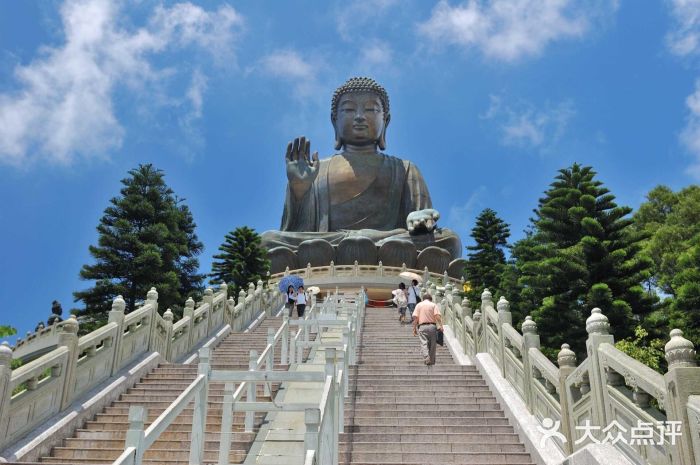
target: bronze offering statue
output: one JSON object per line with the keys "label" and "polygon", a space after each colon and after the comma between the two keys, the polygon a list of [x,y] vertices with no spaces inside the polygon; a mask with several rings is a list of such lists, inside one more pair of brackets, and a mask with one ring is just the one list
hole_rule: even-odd
{"label": "bronze offering statue", "polygon": [[297,138],[288,144],[285,157],[288,183],[281,230],[263,232],[263,244],[269,249],[273,273],[282,271],[288,266],[292,269],[305,267],[309,262],[313,266],[328,265],[332,260],[337,264],[377,264],[381,261],[388,266],[401,266],[404,262],[408,267],[422,269],[425,265],[432,271],[441,273],[447,269],[452,275],[462,271],[461,242],[458,236],[450,230],[436,227],[439,213],[433,209],[428,189],[418,168],[411,162],[379,152],[386,148],[386,130],[390,121],[389,100],[386,90],[372,79],[355,77],[350,79],[334,92],[330,116],[335,130],[335,149],[341,151],[327,159],[319,160],[317,151],[311,154],[310,141],[304,137]]}

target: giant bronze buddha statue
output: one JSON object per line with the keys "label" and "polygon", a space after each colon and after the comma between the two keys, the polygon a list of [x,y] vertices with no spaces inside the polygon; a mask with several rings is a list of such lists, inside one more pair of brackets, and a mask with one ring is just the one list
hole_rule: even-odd
{"label": "giant bronze buddha statue", "polygon": [[441,273],[449,269],[451,274],[458,274],[463,267],[460,238],[450,230],[437,227],[439,213],[433,209],[429,192],[420,171],[411,162],[382,153],[386,146],[386,130],[390,120],[389,98],[384,88],[369,78],[351,78],[334,92],[331,108],[331,120],[335,129],[335,149],[341,151],[327,159],[319,160],[317,151],[311,154],[309,139],[298,137],[288,144],[285,157],[288,182],[281,230],[263,232],[263,245],[268,248],[273,272],[303,267],[328,265],[330,261],[340,264],[376,264],[380,261],[387,266],[400,266],[405,263],[409,268],[429,269]]}

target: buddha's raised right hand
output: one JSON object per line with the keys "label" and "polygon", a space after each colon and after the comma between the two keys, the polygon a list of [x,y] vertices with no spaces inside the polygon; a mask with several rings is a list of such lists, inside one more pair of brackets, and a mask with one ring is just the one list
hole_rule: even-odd
{"label": "buddha's raised right hand", "polygon": [[303,197],[312,185],[318,174],[320,161],[319,163],[318,151],[310,155],[310,141],[303,137],[296,138],[288,144],[286,152],[286,161],[287,175],[290,187],[295,198],[300,199]]}

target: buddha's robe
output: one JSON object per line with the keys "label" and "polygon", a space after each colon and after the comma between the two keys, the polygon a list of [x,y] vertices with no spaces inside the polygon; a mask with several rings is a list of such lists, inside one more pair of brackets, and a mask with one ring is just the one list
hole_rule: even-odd
{"label": "buddha's robe", "polygon": [[296,199],[288,185],[280,231],[268,231],[262,234],[263,244],[269,249],[279,246],[289,247],[294,250],[304,240],[322,238],[336,246],[343,238],[353,235],[359,235],[371,238],[378,246],[390,239],[405,239],[413,241],[419,250],[430,245],[446,248],[454,258],[459,257],[461,245],[458,236],[445,228],[433,233],[412,235],[406,230],[406,218],[410,212],[433,208],[428,189],[418,168],[410,162],[391,156],[380,154],[381,159],[374,180],[362,191],[339,203],[331,203],[331,192],[334,187],[331,182],[333,161],[338,155],[320,161],[319,172],[313,184],[302,199]]}

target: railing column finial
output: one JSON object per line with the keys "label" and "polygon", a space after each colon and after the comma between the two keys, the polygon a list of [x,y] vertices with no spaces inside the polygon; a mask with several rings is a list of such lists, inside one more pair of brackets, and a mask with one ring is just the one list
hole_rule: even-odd
{"label": "railing column finial", "polygon": [[668,370],[664,377],[668,399],[664,400],[668,420],[680,422],[681,426],[680,434],[676,440],[676,447],[671,449],[672,463],[679,463],[685,465],[695,464],[695,457],[700,457],[700,441],[694,435],[688,415],[687,403],[690,395],[700,395],[700,370],[696,366],[696,352],[692,342],[683,337],[683,332],[679,329],[673,329],[670,333],[670,340],[665,346],[665,357],[668,362]]}

